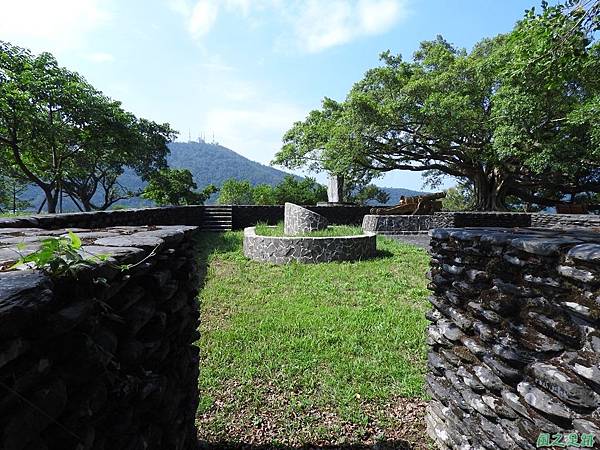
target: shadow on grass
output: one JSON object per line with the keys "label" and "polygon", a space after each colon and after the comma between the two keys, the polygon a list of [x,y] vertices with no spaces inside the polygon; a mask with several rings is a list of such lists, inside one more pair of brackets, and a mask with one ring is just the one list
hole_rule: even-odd
{"label": "shadow on grass", "polygon": [[203,232],[198,234],[196,239],[196,243],[198,250],[198,256],[203,263],[207,262],[211,254],[215,253],[225,253],[235,251],[241,247],[243,238],[240,234],[234,233]]}
{"label": "shadow on grass", "polygon": [[199,290],[203,289],[205,284],[211,255],[214,253],[225,253],[235,251],[241,247],[243,238],[240,234],[228,233],[204,232],[200,232],[195,239],[196,258],[198,274],[200,281]]}
{"label": "shadow on grass", "polygon": [[391,252],[387,250],[379,249],[377,249],[376,254],[377,255],[371,259],[374,260],[381,260],[389,258],[394,256],[395,255]]}
{"label": "shadow on grass", "polygon": [[199,449],[202,450],[412,450],[416,448],[410,442],[403,440],[384,440],[374,444],[354,444],[324,445],[306,444],[299,446],[292,446],[273,444],[252,444],[228,442],[218,442],[214,443],[203,441],[199,441]]}

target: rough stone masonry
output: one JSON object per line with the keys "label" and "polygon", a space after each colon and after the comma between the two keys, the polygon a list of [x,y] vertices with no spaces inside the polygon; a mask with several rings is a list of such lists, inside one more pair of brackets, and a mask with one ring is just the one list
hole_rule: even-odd
{"label": "rough stone masonry", "polygon": [[328,229],[328,221],[325,217],[306,208],[295,204],[286,202],[285,204],[284,217],[284,234],[288,236],[292,236],[315,231]]}
{"label": "rough stone masonry", "polygon": [[427,385],[432,398],[428,408],[428,431],[441,449],[536,449],[540,435],[562,433],[565,439],[572,432],[577,440],[594,435],[600,441],[600,234],[583,230],[571,231],[524,229],[438,229],[432,231],[431,296],[432,309],[429,313],[428,343],[429,347]]}
{"label": "rough stone masonry", "polygon": [[[193,239],[197,227],[183,226],[124,226],[93,230],[87,229],[74,230],[83,242],[83,257],[100,254],[111,256],[109,261],[92,264],[78,271],[76,278],[51,277],[37,270],[8,270],[19,256],[37,250],[41,240],[63,235],[66,230],[49,230],[26,228],[0,229],[0,450],[83,450],[156,449],[191,450],[197,448],[195,417],[198,401],[198,350],[197,346],[199,314],[196,296],[202,276]],[[123,271],[122,264],[134,264]]]}

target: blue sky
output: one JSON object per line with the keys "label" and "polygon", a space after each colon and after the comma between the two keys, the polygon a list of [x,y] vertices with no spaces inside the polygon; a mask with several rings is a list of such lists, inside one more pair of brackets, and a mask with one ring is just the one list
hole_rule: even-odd
{"label": "blue sky", "polygon": [[[526,9],[540,3],[531,0],[156,0],[0,0],[0,38],[36,51],[51,51],[61,64],[84,75],[94,86],[123,103],[125,109],[152,120],[171,123],[180,133],[180,140],[187,140],[189,131],[194,141],[203,132],[207,141],[216,141],[253,160],[268,164],[280,146],[282,134],[296,121],[302,120],[311,109],[318,108],[324,95],[341,101],[352,85],[370,68],[378,64],[378,54],[388,49],[409,59],[421,40],[432,39],[439,33],[455,45],[469,49],[481,38],[509,31]],[[376,181],[378,185],[421,189],[422,181],[418,173],[395,171]]]}

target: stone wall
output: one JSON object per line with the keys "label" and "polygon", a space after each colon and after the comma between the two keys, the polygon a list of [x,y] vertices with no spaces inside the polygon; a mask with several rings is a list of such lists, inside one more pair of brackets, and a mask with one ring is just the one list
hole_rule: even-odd
{"label": "stone wall", "polygon": [[370,258],[376,255],[376,235],[372,233],[366,233],[362,235],[338,237],[282,237],[257,235],[254,227],[249,227],[244,230],[244,255],[252,260],[277,264],[284,264],[294,261],[305,263],[319,263],[337,261],[352,261]]}
{"label": "stone wall", "polygon": [[202,225],[205,206],[199,205],[197,206],[188,206],[166,207],[118,210],[77,213],[53,214],[43,214],[26,217],[8,218],[0,218],[0,228],[30,228],[57,229],[70,227],[83,228],[98,228],[114,226],[151,225],[191,225],[195,226]]}
{"label": "stone wall", "polygon": [[460,227],[536,227],[545,228],[550,227],[555,228],[568,227],[600,227],[600,216],[589,214],[557,214],[535,213],[488,212],[439,212],[434,214],[433,224],[432,228]]}
{"label": "stone wall", "polygon": [[[43,450],[196,449],[195,417],[198,401],[198,349],[194,344],[198,337],[199,312],[196,296],[203,271],[197,265],[194,244],[195,227],[172,226],[168,227],[121,227],[90,231],[76,230],[83,242],[82,255],[86,257],[96,254],[110,255],[109,261],[93,263],[77,272],[76,278],[51,277],[37,270],[7,270],[18,256],[15,251],[26,253],[37,249],[39,239],[61,235],[65,230],[23,229],[0,229],[0,307],[0,448],[4,450]],[[26,249],[15,248],[18,242],[26,243]],[[126,270],[122,264],[138,264]]]}
{"label": "stone wall", "polygon": [[434,227],[434,215],[365,215],[363,221],[362,226],[363,230],[377,233],[378,234],[402,234],[408,232],[426,231]]}
{"label": "stone wall", "polygon": [[581,230],[563,231],[480,229],[444,230],[432,230],[431,297],[432,309],[429,314],[428,342],[429,346],[427,385],[432,398],[428,407],[428,431],[442,449],[535,449],[541,433],[577,433],[578,442],[593,433],[600,439],[600,234]]}
{"label": "stone wall", "polygon": [[565,228],[573,227],[600,228],[600,215],[582,214],[544,214],[540,213],[538,214],[532,214],[531,221],[531,225],[534,227],[546,228],[547,227],[567,227]]}
{"label": "stone wall", "polygon": [[[284,220],[284,205],[267,206],[253,205],[233,205],[233,229],[242,229],[253,226],[260,222],[264,222],[270,225],[274,225]],[[325,217],[331,225],[355,225],[359,226],[362,222],[365,215],[369,213],[371,206],[365,206],[338,205],[334,206],[305,206],[306,208]]]}
{"label": "stone wall", "polygon": [[285,203],[284,208],[284,234],[290,236],[303,234],[327,229],[328,225],[328,220],[323,216],[308,209],[292,203]]}
{"label": "stone wall", "polygon": [[[17,218],[0,218],[0,228],[14,227],[27,228],[32,227],[48,229],[54,229],[70,227],[91,228],[126,225],[184,225],[203,226],[205,219],[205,210],[211,206],[185,206],[74,213],[46,215],[39,215]],[[600,216],[590,215],[572,215],[482,212],[440,212],[434,214],[432,219],[416,219],[423,229],[430,224],[428,229],[450,227],[489,227],[493,226],[504,227],[600,227]],[[232,228],[238,230],[264,222],[273,225],[284,220],[284,206],[232,205]],[[335,205],[337,206],[307,206],[308,209],[326,217],[331,225],[361,225],[364,217],[370,214],[370,206]],[[410,221],[415,219],[407,219],[407,229],[398,231],[411,231],[416,224]],[[432,216],[411,216],[430,218]]]}
{"label": "stone wall", "polygon": [[469,227],[505,227],[509,228],[516,227],[528,227],[532,226],[531,219],[532,214],[528,213],[506,212],[439,212],[434,214],[433,228],[439,228],[452,227],[456,228]]}

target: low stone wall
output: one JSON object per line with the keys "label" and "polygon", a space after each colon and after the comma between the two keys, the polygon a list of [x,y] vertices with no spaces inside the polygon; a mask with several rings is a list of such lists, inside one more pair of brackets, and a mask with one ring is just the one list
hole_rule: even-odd
{"label": "low stone wall", "polygon": [[559,227],[569,228],[574,227],[597,228],[600,229],[600,215],[582,214],[544,214],[540,213],[531,215],[531,226],[536,227],[545,228],[550,227],[554,228]]}
{"label": "low stone wall", "polygon": [[[585,227],[600,227],[600,216],[578,214],[547,214],[480,212],[439,212],[431,216],[378,216],[388,218],[377,224],[372,218],[365,224],[370,228],[383,228],[377,232],[410,231],[450,227]],[[212,207],[199,205],[106,211],[44,215],[14,218],[0,218],[0,228],[31,228],[57,229],[70,227],[87,228],[97,228],[126,225],[183,225],[204,226],[206,210]],[[284,219],[284,206],[232,205],[232,228],[238,230],[264,222],[273,226]],[[360,225],[366,217],[370,217],[370,206],[335,205],[337,206],[305,206],[310,210],[327,218],[330,224],[341,225]],[[406,219],[390,219],[390,217],[403,217]]]}
{"label": "low stone wall", "polygon": [[99,228],[115,226],[154,225],[187,225],[198,226],[203,224],[204,206],[183,206],[148,208],[104,211],[58,214],[43,214],[26,217],[8,218],[0,218],[0,228],[32,228],[55,229],[72,227],[81,228]]}
{"label": "low stone wall", "polygon": [[434,219],[432,228],[444,228],[449,227],[453,228],[472,227],[504,227],[508,228],[517,227],[528,227],[532,226],[531,219],[532,214],[528,213],[508,212],[439,212],[434,214]]}
{"label": "low stone wall", "polygon": [[[233,205],[233,229],[242,229],[253,226],[260,222],[266,223],[270,225],[274,225],[284,220],[284,205],[267,206],[263,205]],[[321,206],[301,205],[308,209],[323,216],[328,220],[330,224],[339,225],[360,225],[365,215],[369,213],[371,206],[356,206],[348,205],[326,206]]]}
{"label": "low stone wall", "polygon": [[428,407],[428,431],[441,449],[535,449],[538,443],[551,442],[557,433],[576,433],[577,443],[590,442],[590,433],[600,438],[600,293],[600,234],[581,230],[563,231],[480,229],[443,230],[432,230],[431,270],[432,310],[427,314],[431,324],[428,331],[429,344],[427,385],[432,398]]}
{"label": "low stone wall", "polygon": [[350,261],[370,258],[376,255],[376,235],[372,233],[366,233],[362,235],[342,237],[281,237],[256,235],[255,226],[244,229],[244,239],[243,244],[245,257],[262,262],[269,262],[275,264],[284,264],[294,261],[305,263],[317,263],[337,261]]}
{"label": "low stone wall", "polygon": [[401,234],[407,232],[412,232],[425,231],[434,227],[434,215],[365,215],[362,224],[363,230],[373,232],[379,234]]}
{"label": "low stone wall", "polygon": [[[83,241],[82,256],[109,254],[111,260],[78,269],[76,279],[51,277],[35,270],[16,270],[0,272],[0,448],[4,450],[85,449],[197,449],[195,419],[198,402],[198,349],[194,344],[198,337],[199,312],[196,298],[202,271],[197,265],[194,244],[195,227],[172,226],[168,227],[121,227],[90,231],[78,230],[78,235]],[[15,252],[28,253],[38,248],[40,239],[63,234],[64,230],[20,229],[0,229],[0,268],[6,270],[18,256]],[[15,247],[20,242],[27,244],[25,249]],[[122,264],[136,264],[127,270]]]}

